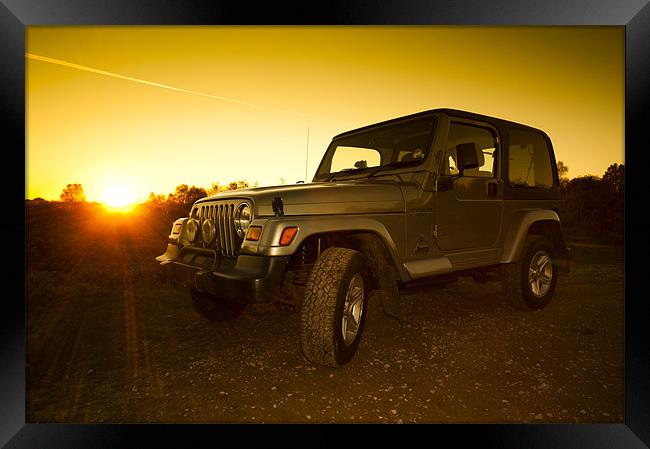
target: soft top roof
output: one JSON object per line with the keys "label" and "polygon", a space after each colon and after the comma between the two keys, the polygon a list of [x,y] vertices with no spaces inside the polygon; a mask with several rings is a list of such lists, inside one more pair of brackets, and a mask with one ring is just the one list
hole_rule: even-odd
{"label": "soft top roof", "polygon": [[378,126],[387,125],[401,120],[422,117],[436,113],[443,113],[452,116],[469,119],[473,119],[486,122],[491,123],[498,127],[507,128],[514,127],[526,129],[544,134],[542,130],[523,124],[494,117],[456,109],[446,108],[437,108],[395,118],[381,122],[376,123],[355,129],[337,135],[332,139],[336,139]]}

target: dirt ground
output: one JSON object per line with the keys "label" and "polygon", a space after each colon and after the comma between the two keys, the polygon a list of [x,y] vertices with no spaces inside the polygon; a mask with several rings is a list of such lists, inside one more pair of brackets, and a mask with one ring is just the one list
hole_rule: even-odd
{"label": "dirt ground", "polygon": [[406,321],[401,325],[382,313],[379,298],[371,298],[365,332],[357,354],[351,363],[337,370],[307,363],[300,352],[297,310],[267,306],[248,307],[239,320],[217,324],[202,320],[193,309],[187,292],[162,279],[153,258],[164,251],[168,223],[157,224],[151,217],[110,215],[91,208],[80,212],[38,208],[28,209],[27,236],[27,422],[82,422],[141,423],[145,422],[274,423],[315,422],[359,423],[430,423],[623,422],[624,398],[624,272],[622,247],[573,244],[572,274],[559,280],[555,297],[546,309],[534,312],[520,312],[506,306],[497,283],[481,285],[467,279],[441,289],[426,288],[400,295]]}

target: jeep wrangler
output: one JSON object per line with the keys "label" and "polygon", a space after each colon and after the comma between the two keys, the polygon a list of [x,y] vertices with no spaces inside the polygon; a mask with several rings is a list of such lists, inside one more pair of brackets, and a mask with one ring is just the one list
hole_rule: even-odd
{"label": "jeep wrangler", "polygon": [[286,302],[300,307],[300,343],[305,358],[314,363],[337,367],[350,361],[358,348],[367,314],[369,293],[377,289],[385,314],[399,318],[399,289],[421,283],[449,282],[466,275],[478,282],[501,281],[505,302],[520,310],[542,309],[554,294],[559,273],[569,273],[569,257],[558,215],[559,199],[557,167],[551,141],[542,130],[504,120],[454,109],[435,109],[367,126],[337,135],[326,150],[311,183],[246,189],[221,193],[195,201],[188,216],[174,221],[165,253],[155,259],[188,289],[197,312],[210,319],[223,320],[237,317],[248,302]]}

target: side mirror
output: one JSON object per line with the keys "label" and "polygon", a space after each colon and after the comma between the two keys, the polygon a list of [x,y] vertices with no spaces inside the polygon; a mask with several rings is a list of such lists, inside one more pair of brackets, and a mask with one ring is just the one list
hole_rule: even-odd
{"label": "side mirror", "polygon": [[475,143],[472,142],[456,145],[456,166],[458,170],[458,174],[452,175],[441,181],[438,188],[441,191],[449,190],[453,188],[453,181],[454,181],[464,176],[464,169],[478,168],[480,166],[478,158],[478,151]]}
{"label": "side mirror", "polygon": [[479,168],[478,158],[476,143],[467,143],[461,144],[456,146],[457,163],[457,167],[461,175],[465,169]]}
{"label": "side mirror", "polygon": [[355,162],[354,167],[359,169],[363,169],[367,168],[367,161],[365,160],[362,160]]}

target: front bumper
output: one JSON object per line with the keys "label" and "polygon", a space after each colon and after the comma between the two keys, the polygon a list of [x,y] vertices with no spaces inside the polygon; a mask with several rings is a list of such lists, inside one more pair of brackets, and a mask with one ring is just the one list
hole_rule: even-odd
{"label": "front bumper", "polygon": [[169,276],[187,287],[212,294],[223,299],[244,304],[276,301],[279,297],[281,286],[286,265],[289,260],[289,256],[270,256],[239,255],[235,261],[229,260],[220,260],[214,251],[199,248],[181,249],[170,243],[166,253],[156,258],[167,271]]}

